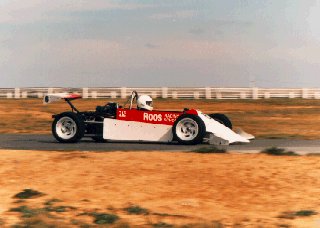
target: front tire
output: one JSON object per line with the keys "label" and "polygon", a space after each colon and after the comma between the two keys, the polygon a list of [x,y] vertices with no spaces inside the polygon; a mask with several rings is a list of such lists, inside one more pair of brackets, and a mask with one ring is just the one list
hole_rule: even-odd
{"label": "front tire", "polygon": [[80,116],[75,113],[71,112],[65,112],[56,116],[52,124],[52,133],[56,140],[62,143],[75,143],[79,141],[84,135],[85,130],[85,126],[83,121]]}
{"label": "front tire", "polygon": [[174,139],[176,139],[180,144],[191,145],[202,143],[204,137],[206,132],[206,128],[204,123],[202,119],[198,116],[189,114],[182,114],[182,115],[178,117],[173,126],[172,130]]}

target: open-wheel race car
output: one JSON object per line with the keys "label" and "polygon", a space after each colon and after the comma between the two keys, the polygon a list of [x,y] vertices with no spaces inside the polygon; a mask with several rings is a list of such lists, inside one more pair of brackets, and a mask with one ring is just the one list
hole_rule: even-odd
{"label": "open-wheel race car", "polygon": [[[82,97],[77,94],[62,93],[54,94],[49,94],[44,97],[44,104],[63,99],[70,105],[71,111],[53,115],[54,120],[52,124],[52,133],[56,140],[63,143],[76,143],[84,137],[90,137],[97,142],[116,141],[175,142],[188,145],[206,142],[212,144],[225,145],[238,142],[243,143],[248,143],[250,139],[255,138],[251,135],[246,133],[242,134],[235,133],[232,129],[232,124],[228,117],[223,114],[216,113],[207,115],[196,109],[185,109],[181,111],[163,111],[153,110],[152,99],[149,95],[140,95],[135,91],[133,91],[128,101],[130,107],[123,107],[113,101],[103,106],[97,106],[95,111],[80,111],[73,105],[71,101]],[[134,102],[136,102],[136,107],[134,108]]]}

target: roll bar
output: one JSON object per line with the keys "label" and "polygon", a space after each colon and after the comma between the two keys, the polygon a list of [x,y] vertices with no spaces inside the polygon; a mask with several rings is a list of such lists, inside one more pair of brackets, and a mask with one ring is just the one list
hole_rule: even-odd
{"label": "roll bar", "polygon": [[130,99],[130,104],[129,108],[131,111],[134,99],[136,99],[137,101],[138,95],[137,91],[132,91]]}

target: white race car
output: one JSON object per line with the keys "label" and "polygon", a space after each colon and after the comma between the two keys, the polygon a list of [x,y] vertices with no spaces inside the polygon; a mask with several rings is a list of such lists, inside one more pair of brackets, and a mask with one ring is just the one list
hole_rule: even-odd
{"label": "white race car", "polygon": [[[225,145],[238,142],[243,143],[247,143],[255,137],[246,133],[241,134],[235,133],[232,129],[232,123],[224,114],[211,114],[207,115],[196,109],[185,109],[182,111],[157,111],[153,110],[151,97],[144,95],[139,96],[134,90],[129,100],[130,104],[128,108],[119,106],[118,103],[108,103],[104,106],[97,106],[95,111],[90,111],[80,112],[70,101],[81,98],[81,96],[76,94],[61,93],[57,94],[49,94],[44,97],[44,103],[50,103],[57,100],[64,99],[70,106],[72,110],[58,114],[53,115],[54,120],[52,124],[52,134],[59,142],[66,143],[76,143],[84,137],[90,137],[96,141],[100,142],[111,141],[134,141],[157,142],[177,142],[180,144],[197,144],[205,142],[218,145]],[[133,101],[137,101],[137,107],[133,108]]]}

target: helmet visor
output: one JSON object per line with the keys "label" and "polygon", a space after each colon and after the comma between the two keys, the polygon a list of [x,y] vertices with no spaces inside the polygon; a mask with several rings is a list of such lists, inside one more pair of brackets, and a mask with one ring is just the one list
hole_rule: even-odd
{"label": "helmet visor", "polygon": [[146,101],[146,105],[147,105],[151,107],[152,107],[152,101]]}

